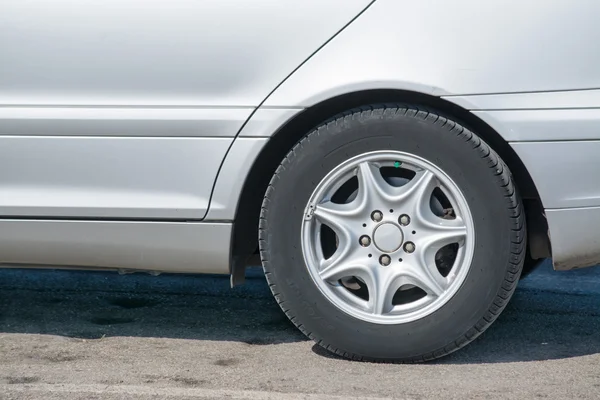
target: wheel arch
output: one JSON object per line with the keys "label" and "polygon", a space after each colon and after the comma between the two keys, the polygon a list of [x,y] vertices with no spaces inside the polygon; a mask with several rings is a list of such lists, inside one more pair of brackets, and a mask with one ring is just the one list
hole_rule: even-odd
{"label": "wheel arch", "polygon": [[504,161],[510,168],[524,203],[528,229],[528,253],[535,258],[550,257],[550,245],[548,235],[548,228],[539,194],[532,177],[517,154],[497,131],[471,112],[455,104],[441,98],[421,93],[403,90],[376,89],[347,93],[320,102],[300,112],[277,130],[255,160],[247,176],[239,198],[235,216],[232,238],[232,285],[243,283],[243,278],[248,258],[257,253],[258,243],[258,226],[261,204],[270,180],[275,171],[285,156],[301,138],[314,128],[339,114],[366,105],[404,104],[408,106],[427,109],[454,120],[479,135]]}

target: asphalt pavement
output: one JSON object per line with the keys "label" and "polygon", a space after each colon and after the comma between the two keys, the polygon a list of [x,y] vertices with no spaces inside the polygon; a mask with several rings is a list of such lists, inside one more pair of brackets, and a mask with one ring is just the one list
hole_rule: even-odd
{"label": "asphalt pavement", "polygon": [[511,303],[496,323],[471,345],[437,362],[416,365],[378,364],[347,361],[330,355],[300,334],[276,305],[259,270],[251,270],[246,286],[230,289],[227,277],[180,275],[121,275],[111,272],[80,272],[45,270],[0,269],[0,399],[136,399],[374,399],[392,398],[411,399],[549,398],[553,399],[600,398],[600,267],[557,273],[547,264],[522,281]]}

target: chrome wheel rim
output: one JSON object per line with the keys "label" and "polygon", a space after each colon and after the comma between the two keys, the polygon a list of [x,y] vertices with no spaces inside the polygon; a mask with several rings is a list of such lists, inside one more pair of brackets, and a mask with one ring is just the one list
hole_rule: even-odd
{"label": "chrome wheel rim", "polygon": [[330,302],[347,314],[365,321],[380,324],[394,324],[410,322],[429,315],[447,303],[456,293],[466,278],[474,252],[474,229],[472,216],[463,193],[452,179],[433,163],[415,155],[394,151],[376,151],[356,156],[333,169],[317,186],[310,198],[303,217],[301,243],[305,263],[313,281]]}

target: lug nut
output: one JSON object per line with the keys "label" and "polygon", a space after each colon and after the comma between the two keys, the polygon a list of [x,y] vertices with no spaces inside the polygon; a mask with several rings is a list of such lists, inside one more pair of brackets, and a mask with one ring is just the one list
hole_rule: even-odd
{"label": "lug nut", "polygon": [[415,244],[412,242],[406,242],[404,245],[404,251],[408,253],[411,253],[415,251]]}
{"label": "lug nut", "polygon": [[376,210],[372,212],[371,216],[372,220],[376,222],[380,222],[383,218],[383,215],[381,211],[377,210]]}
{"label": "lug nut", "polygon": [[383,266],[387,266],[391,263],[391,259],[390,256],[386,255],[382,255],[379,259],[380,264]]}
{"label": "lug nut", "polygon": [[360,237],[359,242],[361,246],[366,247],[370,245],[371,244],[371,240],[368,235],[364,235]]}
{"label": "lug nut", "polygon": [[399,218],[399,223],[404,226],[407,226],[410,222],[410,218],[408,215],[404,214],[402,214]]}

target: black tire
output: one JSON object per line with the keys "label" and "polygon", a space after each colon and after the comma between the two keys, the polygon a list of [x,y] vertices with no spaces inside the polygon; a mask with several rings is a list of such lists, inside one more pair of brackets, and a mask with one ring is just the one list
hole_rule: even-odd
{"label": "black tire", "polygon": [[[276,300],[289,318],[303,333],[331,352],[353,360],[420,362],[444,356],[466,345],[488,328],[508,303],[518,282],[525,253],[525,223],[522,205],[508,168],[495,152],[476,135],[455,122],[431,112],[411,107],[382,105],[365,107],[338,116],[306,135],[287,155],[272,178],[263,202],[259,230],[260,252],[267,279]],[[303,258],[301,247],[301,223],[309,197],[323,177],[342,162],[354,156],[369,151],[391,149],[412,153],[433,162],[448,174],[463,192],[473,217],[476,235],[473,260],[466,279],[458,291],[444,306],[422,319],[398,325],[380,325],[359,320],[343,312],[327,300],[311,279]]]}

